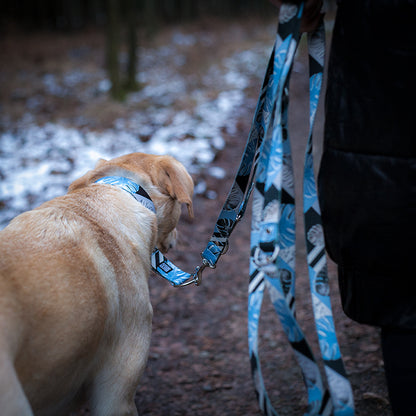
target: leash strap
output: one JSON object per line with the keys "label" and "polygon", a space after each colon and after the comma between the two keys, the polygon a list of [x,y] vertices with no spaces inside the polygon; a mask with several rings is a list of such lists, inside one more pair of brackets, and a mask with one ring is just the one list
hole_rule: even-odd
{"label": "leash strap", "polygon": [[201,255],[203,259],[211,268],[215,267],[221,255],[226,253],[228,246],[228,240],[233,230],[238,222],[244,215],[252,190],[254,183],[254,178],[257,167],[258,159],[267,123],[270,116],[270,104],[273,98],[272,91],[269,84],[274,64],[274,51],[273,49],[267,68],[250,131],[237,174],[232,185],[226,200],[216,222],[214,230],[210,240]]}
{"label": "leash strap", "polygon": [[323,20],[317,32],[308,36],[310,76],[310,128],[305,158],[304,183],[304,209],[308,267],[316,327],[329,390],[325,389],[319,368],[295,316],[295,200],[292,162],[288,130],[289,77],[299,38],[299,28],[303,5],[283,4],[279,16],[279,27],[274,48],[270,58],[251,129],[236,177],[218,218],[211,238],[202,254],[202,264],[191,274],[184,272],[173,264],[156,248],[152,255],[152,268],[176,287],[200,283],[203,269],[208,266],[214,268],[220,256],[226,252],[230,235],[245,212],[250,195],[253,191],[253,207],[248,308],[248,330],[250,359],[255,387],[260,407],[265,415],[278,415],[271,403],[264,385],[258,352],[258,329],[263,295],[266,287],[301,369],[308,394],[308,416],[350,416],[354,415],[354,405],[352,389],[346,375],[335,333],[330,301],[324,241],[313,168],[312,147],[312,131],[321,87],[325,46]]}
{"label": "leash strap", "polygon": [[330,293],[324,237],[321,216],[313,167],[313,146],[312,131],[322,83],[325,45],[325,32],[322,25],[315,33],[308,35],[310,81],[310,130],[305,155],[305,162],[303,186],[303,207],[305,226],[305,234],[309,277],[313,308],[320,349],[334,410],[334,416],[354,415],[354,403],[352,389],[347,377],[336,335],[330,298]]}
{"label": "leash strap", "polygon": [[156,248],[155,248],[152,254],[151,259],[151,265],[154,271],[158,273],[162,277],[169,281],[173,286],[178,287],[185,286],[189,285],[193,283],[199,285],[202,276],[202,272],[205,267],[205,265],[198,266],[195,270],[195,272],[191,274],[183,271],[168,259]]}
{"label": "leash strap", "polygon": [[250,359],[255,388],[261,410],[266,415],[278,415],[271,403],[264,385],[258,351],[258,329],[264,289],[268,288],[270,297],[300,366],[308,393],[308,415],[354,415],[352,389],[346,377],[335,333],[329,297],[329,291],[324,242],[313,170],[312,149],[312,130],[322,81],[323,61],[325,46],[323,21],[317,32],[308,37],[310,56],[310,129],[305,160],[304,186],[305,190],[304,210],[305,215],[308,261],[314,312],[320,346],[330,391],[324,389],[320,372],[309,346],[295,318],[295,206],[293,172],[287,123],[289,98],[288,91],[290,73],[299,37],[299,27],[303,6],[282,5],[279,18],[279,28],[274,51],[274,71],[268,84],[273,92],[272,112],[266,131],[258,166],[253,195],[253,205],[248,312],[248,330]]}
{"label": "leash strap", "polygon": [[185,286],[193,283],[200,284],[202,277],[202,272],[206,267],[215,268],[220,256],[226,253],[228,246],[228,240],[237,223],[244,215],[254,183],[254,178],[261,146],[271,110],[270,105],[273,101],[274,92],[269,85],[273,71],[274,59],[274,51],[273,49],[267,68],[250,131],[239,167],[228,195],[216,222],[211,238],[201,255],[203,263],[195,269],[194,273],[190,274],[183,271],[171,262],[156,248],[152,255],[152,268],[161,276],[170,282],[174,286]]}

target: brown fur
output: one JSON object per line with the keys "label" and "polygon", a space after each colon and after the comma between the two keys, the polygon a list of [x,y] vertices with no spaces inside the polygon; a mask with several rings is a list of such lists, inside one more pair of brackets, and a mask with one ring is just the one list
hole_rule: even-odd
{"label": "brown fur", "polygon": [[[67,415],[88,397],[92,415],[137,415],[134,400],[135,390],[146,362],[150,341],[152,313],[147,282],[150,269],[151,252],[156,245],[164,252],[173,244],[176,234],[175,228],[180,215],[180,204],[185,203],[191,216],[193,185],[192,179],[181,164],[171,157],[135,153],[107,161],[101,160],[94,169],[70,185],[68,193],[15,218],[0,234],[0,411],[2,416]],[[156,215],[137,202],[126,192],[110,185],[92,185],[98,178],[111,175],[125,176],[143,186],[152,198],[156,208]]]}

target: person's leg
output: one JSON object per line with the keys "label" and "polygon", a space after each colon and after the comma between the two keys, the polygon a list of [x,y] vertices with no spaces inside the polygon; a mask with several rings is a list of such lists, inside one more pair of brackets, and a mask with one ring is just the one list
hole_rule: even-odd
{"label": "person's leg", "polygon": [[381,333],[381,341],[386,375],[391,405],[395,416],[416,416],[416,402],[415,398],[416,386],[416,330],[411,330],[383,327]]}

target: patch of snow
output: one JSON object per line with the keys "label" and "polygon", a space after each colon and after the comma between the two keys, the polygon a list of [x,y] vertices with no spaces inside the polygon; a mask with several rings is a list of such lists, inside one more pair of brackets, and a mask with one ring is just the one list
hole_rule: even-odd
{"label": "patch of snow", "polygon": [[207,198],[213,200],[217,199],[218,195],[216,191],[212,190],[207,190],[206,194],[205,194]]}
{"label": "patch of snow", "polygon": [[199,195],[201,195],[205,193],[207,189],[207,185],[205,181],[201,180],[196,183],[194,189],[194,194]]}
{"label": "patch of snow", "polygon": [[42,82],[44,86],[47,93],[60,97],[64,97],[66,94],[66,89],[60,85],[59,86],[59,82],[54,74],[45,74],[42,79]]}
{"label": "patch of snow", "polygon": [[103,79],[98,82],[97,89],[98,91],[104,93],[108,92],[111,88],[112,84],[110,80],[108,79]]}
{"label": "patch of snow", "polygon": [[[140,72],[137,77],[145,86],[140,91],[130,94],[127,100],[128,105],[146,102],[146,108],[116,120],[112,128],[99,132],[87,127],[89,122],[79,120],[83,128],[79,129],[56,122],[39,126],[34,115],[28,112],[18,124],[4,123],[4,132],[0,134],[0,230],[18,213],[34,208],[45,201],[64,193],[71,182],[93,168],[99,158],[108,159],[136,151],[158,154],[170,154],[183,163],[191,173],[195,174],[212,163],[218,151],[225,147],[224,132],[235,135],[239,108],[245,103],[245,90],[249,85],[251,77],[262,77],[269,52],[266,48],[257,46],[253,49],[238,53],[208,68],[205,75],[201,73],[202,87],[195,88],[192,80],[183,77],[177,67],[185,64],[185,57],[178,52],[177,47],[188,47],[202,42],[208,43],[212,41],[207,34],[191,35],[175,32],[170,45],[149,49],[140,48]],[[77,69],[66,73],[60,78],[53,74],[45,74],[41,80],[44,90],[51,95],[63,97],[76,93],[75,87],[81,90],[82,99],[87,103],[92,94],[107,93],[112,86],[104,71],[98,71],[92,76]],[[42,95],[36,95],[27,100],[28,111],[40,107],[44,99]],[[196,194],[201,193],[210,198],[217,198],[215,191],[207,191],[205,182],[199,182],[196,186]],[[194,107],[175,112],[172,104],[190,99],[194,102]],[[218,167],[210,167],[207,172],[215,178],[224,179],[226,172]],[[4,114],[1,121],[8,120]]]}
{"label": "patch of snow", "polygon": [[195,35],[188,34],[184,34],[180,32],[175,32],[172,37],[172,42],[176,45],[188,46],[192,46],[196,44],[197,40]]}
{"label": "patch of snow", "polygon": [[223,168],[216,166],[211,166],[207,171],[208,174],[213,177],[219,179],[224,179],[226,176],[226,172]]}

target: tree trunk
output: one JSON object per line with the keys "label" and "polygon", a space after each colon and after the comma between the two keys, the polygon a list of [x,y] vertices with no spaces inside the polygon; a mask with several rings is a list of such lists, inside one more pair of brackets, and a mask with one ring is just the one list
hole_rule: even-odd
{"label": "tree trunk", "polygon": [[112,97],[118,100],[122,100],[124,97],[124,92],[121,83],[120,76],[119,61],[120,35],[120,13],[118,0],[107,0],[107,65],[108,73],[111,83],[111,93]]}
{"label": "tree trunk", "polygon": [[126,85],[126,89],[129,91],[135,91],[139,89],[139,85],[136,80],[137,64],[138,55],[137,54],[137,49],[138,45],[137,38],[137,13],[136,4],[135,0],[125,0],[126,8],[125,12],[127,21],[127,34],[128,56],[127,76]]}
{"label": "tree trunk", "polygon": [[158,29],[158,22],[157,17],[158,11],[160,14],[160,6],[156,5],[155,0],[144,0],[144,7],[143,11],[144,11],[141,21],[145,28],[145,34],[148,39],[152,38]]}

